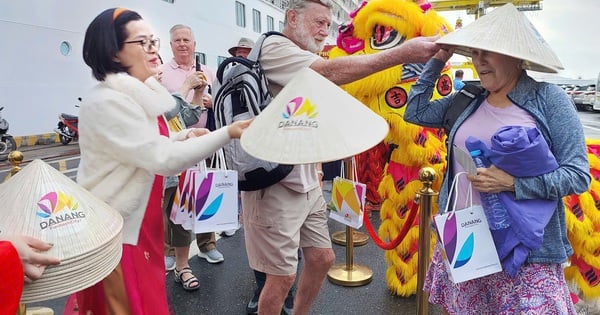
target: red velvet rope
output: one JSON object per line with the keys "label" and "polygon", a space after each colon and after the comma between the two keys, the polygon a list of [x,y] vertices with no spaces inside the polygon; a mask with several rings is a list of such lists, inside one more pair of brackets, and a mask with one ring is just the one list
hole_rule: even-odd
{"label": "red velvet rope", "polygon": [[398,235],[395,239],[388,243],[384,242],[374,230],[371,223],[368,215],[366,211],[364,213],[364,220],[367,231],[376,244],[381,248],[385,250],[391,250],[398,246],[404,239],[410,229],[413,225],[415,219],[418,212],[419,205],[411,201],[412,205],[410,208],[408,216]]}

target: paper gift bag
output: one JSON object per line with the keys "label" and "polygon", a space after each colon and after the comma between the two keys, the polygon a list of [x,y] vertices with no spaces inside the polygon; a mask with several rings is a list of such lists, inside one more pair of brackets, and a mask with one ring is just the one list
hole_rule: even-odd
{"label": "paper gift bag", "polygon": [[[357,229],[361,227],[363,223],[364,208],[366,193],[366,185],[350,179],[345,178],[344,163],[342,162],[341,176],[334,178],[332,185],[332,191],[331,193],[333,206],[330,212],[330,218],[331,218],[339,222]],[[351,165],[353,175],[353,179],[357,179],[356,172],[356,168],[354,158],[352,158]]]}
{"label": "paper gift bag", "polygon": [[195,233],[200,233],[229,230],[238,228],[238,182],[237,171],[226,169],[223,151],[219,150],[213,160],[215,164],[214,168],[209,168],[203,171],[193,173],[195,192],[194,208],[195,210],[192,231]]}
{"label": "paper gift bag", "polygon": [[179,181],[172,205],[170,216],[171,221],[176,224],[183,224],[190,221],[194,211],[194,203],[195,199],[193,197],[194,190],[193,173],[199,171],[199,167],[198,166],[188,169],[180,174]]}
{"label": "paper gift bag", "polygon": [[[472,204],[472,189],[469,181],[466,204],[463,209],[457,210],[457,198],[453,198],[454,202],[452,208],[448,212],[450,201],[446,206],[444,213],[436,215],[434,219],[438,240],[438,246],[441,246],[449,275],[454,284],[496,273],[502,271],[502,269],[493,240],[482,206]],[[453,196],[459,196],[458,189],[458,183],[461,175],[467,175],[464,171],[455,176],[450,188],[449,199]]]}

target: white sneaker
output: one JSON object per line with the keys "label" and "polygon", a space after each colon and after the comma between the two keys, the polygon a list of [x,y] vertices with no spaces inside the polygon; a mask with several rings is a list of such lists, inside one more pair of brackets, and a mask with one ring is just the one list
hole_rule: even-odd
{"label": "white sneaker", "polygon": [[205,252],[199,251],[197,255],[200,258],[206,259],[209,263],[214,264],[219,263],[224,261],[224,258],[222,254],[216,249],[212,249],[207,252]]}
{"label": "white sneaker", "polygon": [[237,230],[238,229],[230,229],[232,230],[227,230],[222,232],[225,236],[230,237],[234,235],[235,235],[235,234]]}
{"label": "white sneaker", "polygon": [[174,256],[165,256],[165,267],[166,271],[171,271],[175,269],[176,265],[176,261]]}

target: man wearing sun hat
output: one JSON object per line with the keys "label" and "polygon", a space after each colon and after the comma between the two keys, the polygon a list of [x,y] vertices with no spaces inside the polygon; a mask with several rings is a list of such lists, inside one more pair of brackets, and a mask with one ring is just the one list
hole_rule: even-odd
{"label": "man wearing sun hat", "polygon": [[232,47],[228,50],[231,56],[236,56],[247,57],[247,56],[254,45],[254,41],[250,39],[242,36],[238,42],[238,44]]}
{"label": "man wearing sun hat", "polygon": [[[536,176],[514,176],[493,165],[489,168],[477,168],[477,175],[468,175],[468,180],[458,182],[459,191],[466,191],[469,185],[481,192],[512,195],[520,210],[515,212],[510,203],[503,202],[511,221],[508,227],[492,231],[494,237],[500,233],[526,244],[531,244],[530,240],[522,237],[539,226],[543,241],[528,250],[501,257],[503,271],[456,285],[449,279],[447,267],[439,246],[435,249],[425,282],[424,290],[429,292],[429,302],[441,305],[448,314],[506,313],[511,314],[576,314],[564,276],[562,265],[574,252],[567,238],[565,210],[561,197],[586,192],[590,183],[589,166],[582,126],[568,96],[560,87],[544,82],[537,82],[528,75],[526,70],[554,73],[564,68],[555,54],[527,18],[510,3],[492,11],[474,22],[437,40],[442,49],[427,63],[420,77],[411,89],[404,118],[408,122],[435,128],[443,127],[445,111],[452,106],[456,94],[430,102],[435,82],[445,64],[454,52],[471,58],[485,91],[472,100],[453,125],[448,135],[448,148],[457,147],[467,151],[466,139],[473,136],[489,147],[497,131],[508,126],[516,126],[539,129],[558,163],[558,168]],[[463,169],[448,149],[448,164],[438,199],[439,209],[447,209],[449,180]],[[554,201],[555,205],[546,211],[530,205],[537,199]],[[458,195],[455,202],[466,205],[466,196]],[[473,194],[473,205],[480,204],[479,194]],[[509,272],[506,266],[517,266],[517,272]],[[504,243],[496,243],[496,247],[503,248]],[[516,160],[514,166],[523,166]]]}
{"label": "man wearing sun hat", "polygon": [[[279,314],[289,289],[295,281],[298,264],[298,248],[302,249],[303,268],[298,277],[298,288],[294,303],[293,314],[308,314],[330,269],[336,260],[329,233],[326,205],[319,183],[319,177],[316,166],[317,162],[340,159],[347,148],[333,137],[321,138],[316,143],[307,141],[304,145],[294,145],[307,138],[296,138],[296,142],[282,143],[283,137],[276,141],[263,142],[263,152],[273,152],[272,158],[283,151],[285,146],[303,149],[302,155],[286,155],[295,162],[285,164],[294,165],[292,172],[279,182],[264,189],[253,191],[242,191],[242,201],[245,241],[250,268],[267,274],[266,282],[258,300],[258,314]],[[358,80],[376,72],[405,63],[423,63],[440,48],[433,42],[437,37],[418,37],[405,41],[397,46],[374,54],[349,56],[332,59],[325,59],[316,54],[323,49],[332,21],[334,4],[329,0],[289,0],[285,13],[283,36],[268,36],[263,43],[259,61],[269,82],[269,88],[276,97],[287,98],[284,88],[291,85],[296,75],[317,76],[335,87]],[[314,106],[298,97],[282,117],[307,117],[314,114]],[[326,86],[319,86],[315,89],[326,95],[330,90]],[[324,159],[322,154],[338,155],[331,159]],[[272,104],[258,116],[257,120],[271,108]],[[316,147],[327,142],[327,150]],[[247,145],[258,142],[248,138]],[[263,135],[269,132],[265,127],[264,132],[254,135]],[[314,129],[317,125],[307,122]],[[242,143],[242,147],[251,154]]]}

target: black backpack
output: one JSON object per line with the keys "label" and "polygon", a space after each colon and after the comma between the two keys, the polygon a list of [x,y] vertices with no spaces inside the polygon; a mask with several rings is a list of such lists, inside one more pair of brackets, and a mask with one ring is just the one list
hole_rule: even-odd
{"label": "black backpack", "polygon": [[[213,103],[217,128],[228,125],[235,121],[247,119],[257,116],[271,101],[273,97],[269,89],[267,79],[258,61],[264,39],[269,36],[274,35],[285,36],[277,32],[268,32],[260,36],[247,58],[239,57],[231,57],[224,60],[219,66],[217,72],[216,93]],[[284,165],[257,159],[247,153],[242,149],[239,139],[234,139],[223,148],[228,168],[238,171],[238,188],[243,191],[250,191],[262,189],[277,183],[289,174],[294,166]]]}

